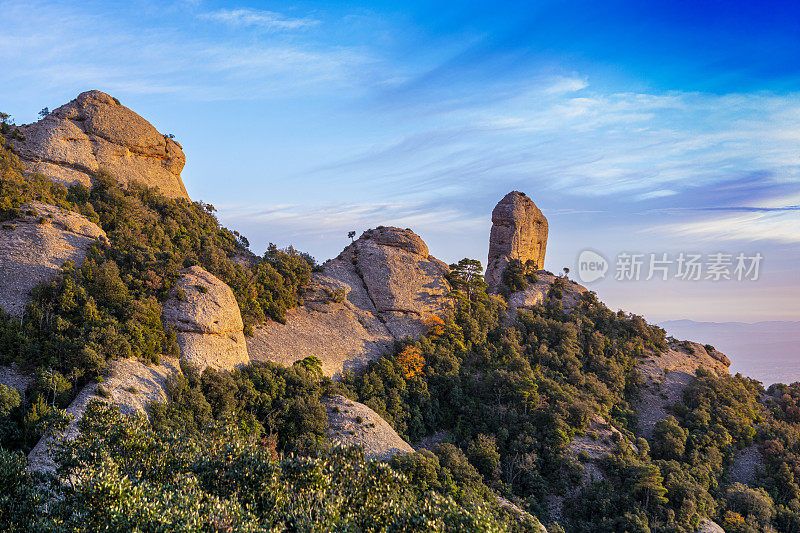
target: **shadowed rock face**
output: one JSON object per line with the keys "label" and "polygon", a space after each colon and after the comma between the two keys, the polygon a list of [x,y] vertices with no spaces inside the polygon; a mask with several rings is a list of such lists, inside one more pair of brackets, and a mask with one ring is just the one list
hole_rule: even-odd
{"label": "shadowed rock face", "polygon": [[247,339],[249,355],[255,360],[268,360],[286,364],[313,355],[321,358],[325,375],[335,375],[344,370],[356,370],[386,352],[396,339],[418,336],[426,332],[432,315],[440,315],[451,307],[449,284],[446,279],[448,266],[429,255],[427,247],[421,238],[408,229],[384,227],[367,231],[336,258],[325,263],[321,273],[313,274],[310,286],[303,298],[303,305],[288,311],[285,325],[270,321],[256,329],[253,337]]}
{"label": "shadowed rock face", "polygon": [[81,215],[39,202],[32,202],[19,208],[23,216],[3,223],[0,227],[0,307],[13,316],[21,317],[29,299],[31,290],[38,284],[54,279],[68,259],[80,265],[86,257],[87,250],[99,239],[105,240],[106,236],[103,230]]}
{"label": "shadowed rock face", "polygon": [[100,91],[89,91],[80,94],[76,99],[58,108],[38,122],[20,127],[25,140],[11,140],[11,146],[28,172],[40,173],[57,182],[67,185],[78,183],[91,187],[91,175],[104,168],[123,184],[138,182],[157,188],[168,197],[189,199],[180,175],[186,161],[180,144],[156,130],[148,121]]}
{"label": "shadowed rock face", "polygon": [[496,291],[502,281],[502,275],[509,261],[516,258],[524,263],[529,260],[535,261],[538,269],[543,269],[548,232],[548,222],[542,213],[530,199],[522,192],[512,191],[497,204],[492,213],[492,226],[490,236],[490,243],[485,280],[490,290]]}
{"label": "shadowed rock face", "polygon": [[696,379],[695,373],[700,368],[704,368],[719,376],[728,375],[729,359],[723,354],[715,350],[707,351],[705,346],[692,342],[683,341],[670,343],[666,351],[659,355],[650,354],[647,358],[637,360],[637,367],[645,381],[645,386],[641,390],[641,398],[637,405],[639,427],[637,432],[649,440],[652,436],[657,422],[669,416],[669,407],[682,400],[684,389]]}
{"label": "shadowed rock face", "polygon": [[189,362],[203,369],[210,366],[220,370],[231,370],[250,361],[243,333],[243,324],[238,304],[232,291],[226,284],[199,266],[194,266],[181,271],[181,276],[172,290],[169,299],[163,304],[163,321],[175,329],[182,360]]}

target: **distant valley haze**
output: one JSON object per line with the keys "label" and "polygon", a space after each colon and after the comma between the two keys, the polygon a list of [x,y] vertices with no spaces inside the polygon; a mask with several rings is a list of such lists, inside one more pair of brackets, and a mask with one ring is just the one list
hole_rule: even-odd
{"label": "distant valley haze", "polygon": [[729,322],[696,322],[689,320],[675,320],[660,323],[667,333],[681,340],[690,339],[701,343],[710,344],[727,355],[731,362],[730,370],[732,374],[737,373],[760,380],[766,387],[776,382],[789,383],[800,381],[800,322],[789,322],[773,321],[753,323]]}

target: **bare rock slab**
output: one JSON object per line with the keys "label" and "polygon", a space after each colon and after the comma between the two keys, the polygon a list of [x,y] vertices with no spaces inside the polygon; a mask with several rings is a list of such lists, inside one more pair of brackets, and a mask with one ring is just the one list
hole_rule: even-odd
{"label": "bare rock slab", "polygon": [[637,362],[637,367],[645,380],[645,386],[642,390],[641,399],[637,407],[639,418],[639,433],[647,439],[652,437],[656,423],[670,416],[667,408],[682,400],[685,388],[696,379],[696,371],[700,368],[708,369],[718,376],[728,374],[729,360],[725,355],[715,350],[708,352],[704,346],[693,342],[683,341],[671,343],[663,354],[650,356]]}
{"label": "bare rock slab", "polygon": [[327,436],[333,445],[342,447],[361,446],[367,458],[383,460],[387,460],[399,453],[413,453],[414,449],[396,433],[392,427],[381,417],[366,405],[352,401],[340,395],[334,395],[323,399],[328,415],[328,425]]}
{"label": "bare rock slab", "polygon": [[169,137],[158,132],[149,122],[108,95],[99,91],[87,91],[35,123],[19,127],[25,140],[16,139],[11,141],[11,146],[27,171],[42,174],[54,181],[68,186],[79,182],[90,188],[92,175],[103,168],[125,185],[134,182],[157,188],[168,197],[189,199],[180,175],[185,163],[185,157],[180,145]]}
{"label": "bare rock slab", "polygon": [[182,359],[203,369],[209,366],[219,370],[230,370],[250,362],[243,332],[243,323],[237,301],[229,286],[201,267],[193,266],[181,271],[181,276],[176,282],[167,301],[163,305],[163,321],[175,329]]}
{"label": "bare rock slab", "polygon": [[23,216],[3,223],[0,229],[0,307],[13,316],[21,317],[29,300],[31,290],[38,284],[55,278],[69,259],[79,266],[85,258],[88,250],[98,239],[106,240],[105,232],[82,215],[40,202],[31,202],[19,208]]}

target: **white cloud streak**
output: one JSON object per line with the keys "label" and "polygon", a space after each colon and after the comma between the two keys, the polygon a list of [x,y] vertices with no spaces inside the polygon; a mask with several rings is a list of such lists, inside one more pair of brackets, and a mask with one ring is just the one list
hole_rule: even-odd
{"label": "white cloud streak", "polygon": [[236,27],[255,27],[270,31],[281,31],[302,29],[317,25],[320,21],[309,18],[290,18],[276,12],[243,8],[238,9],[222,9],[200,14],[199,18]]}

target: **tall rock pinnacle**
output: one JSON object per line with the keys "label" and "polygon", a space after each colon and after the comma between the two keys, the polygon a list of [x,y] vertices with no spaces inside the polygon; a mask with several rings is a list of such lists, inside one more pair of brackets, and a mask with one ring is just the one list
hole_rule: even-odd
{"label": "tall rock pinnacle", "polygon": [[528,196],[518,191],[512,191],[503,198],[493,210],[489,252],[485,279],[490,290],[497,290],[502,281],[502,275],[509,261],[517,258],[524,263],[529,260],[534,261],[538,269],[543,269],[548,232],[548,221]]}

